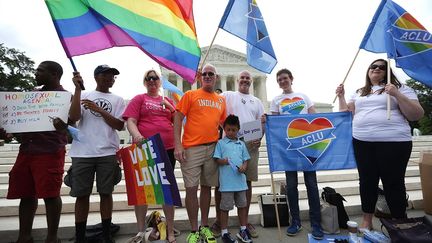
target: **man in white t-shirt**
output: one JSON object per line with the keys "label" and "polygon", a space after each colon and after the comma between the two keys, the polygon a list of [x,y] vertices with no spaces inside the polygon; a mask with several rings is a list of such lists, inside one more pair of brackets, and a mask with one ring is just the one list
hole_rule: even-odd
{"label": "man in white t-shirt", "polygon": [[114,189],[114,185],[118,183],[119,177],[119,172],[121,177],[121,173],[116,156],[116,152],[119,147],[119,137],[116,130],[121,131],[124,127],[124,122],[121,118],[125,108],[125,103],[122,97],[113,94],[108,90],[113,86],[116,77],[119,73],[119,71],[106,65],[100,65],[94,71],[94,75],[97,85],[96,90],[88,92],[82,93],[80,87],[83,82],[79,72],[74,72],[73,80],[75,87],[75,92],[69,113],[69,118],[74,122],[79,121],[78,128],[81,135],[79,140],[73,140],[69,155],[72,159],[72,167],[70,176],[71,196],[76,197],[75,212],[76,242],[86,242],[85,236],[85,232],[89,208],[89,198],[92,192],[94,177],[96,173],[96,180],[97,190],[100,196],[100,209],[103,231],[103,242],[109,243],[114,242],[110,232],[113,202],[112,193]]}
{"label": "man in white t-shirt", "polygon": [[[242,127],[244,123],[263,119],[264,109],[262,102],[256,97],[249,93],[249,91],[252,81],[250,72],[245,70],[240,72],[237,79],[238,91],[227,91],[220,94],[225,97],[227,108],[227,115],[233,114],[239,117],[240,123],[240,127]],[[247,200],[247,211],[248,213],[251,201],[252,191],[252,181],[258,181],[258,162],[259,152],[258,150],[261,144],[261,139],[246,142],[247,148],[251,158],[247,167],[246,175],[248,188],[246,192]],[[212,230],[215,236],[220,235],[219,212],[220,193],[216,188],[215,193],[216,207],[217,213],[215,222],[212,226]],[[247,229],[250,235],[255,238],[258,237],[258,233],[252,225],[248,223],[247,225]]]}

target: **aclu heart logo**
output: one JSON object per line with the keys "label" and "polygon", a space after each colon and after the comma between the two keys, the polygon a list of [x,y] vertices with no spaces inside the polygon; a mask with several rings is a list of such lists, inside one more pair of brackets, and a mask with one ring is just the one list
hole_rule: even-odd
{"label": "aclu heart logo", "polygon": [[305,105],[306,105],[304,100],[302,98],[298,97],[293,97],[292,99],[288,98],[283,99],[280,104],[282,112],[283,113],[296,114],[300,114],[300,112],[304,109]]}
{"label": "aclu heart logo", "polygon": [[324,117],[314,118],[311,122],[303,118],[298,118],[293,120],[288,124],[287,129],[287,140],[289,145],[287,150],[296,150],[300,153],[313,165],[324,153],[331,143],[332,139],[336,138],[332,133],[335,128],[334,127],[331,121]]}

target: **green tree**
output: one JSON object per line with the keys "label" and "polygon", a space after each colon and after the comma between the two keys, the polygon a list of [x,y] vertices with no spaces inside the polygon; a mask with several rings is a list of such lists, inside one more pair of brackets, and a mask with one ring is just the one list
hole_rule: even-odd
{"label": "green tree", "polygon": [[419,128],[424,135],[431,135],[432,133],[432,89],[419,82],[412,79],[406,81],[406,85],[416,90],[420,104],[421,104],[425,112],[424,116],[419,121],[410,123],[411,127],[415,127]]}
{"label": "green tree", "polygon": [[16,49],[7,47],[2,43],[0,43],[0,91],[27,91],[31,90],[36,86],[36,82],[34,78],[34,74],[35,70],[34,67],[35,63],[28,57],[22,52]]}

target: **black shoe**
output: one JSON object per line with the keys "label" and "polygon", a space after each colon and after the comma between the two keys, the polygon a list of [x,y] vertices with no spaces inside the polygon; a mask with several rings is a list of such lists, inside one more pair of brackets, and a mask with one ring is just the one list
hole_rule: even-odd
{"label": "black shoe", "polygon": [[73,242],[76,243],[88,243],[88,242],[87,238],[83,238],[85,239],[81,239],[79,240],[77,239]]}
{"label": "black shoe", "polygon": [[115,243],[115,240],[113,239],[111,235],[108,237],[103,237],[101,241],[99,242],[102,243]]}

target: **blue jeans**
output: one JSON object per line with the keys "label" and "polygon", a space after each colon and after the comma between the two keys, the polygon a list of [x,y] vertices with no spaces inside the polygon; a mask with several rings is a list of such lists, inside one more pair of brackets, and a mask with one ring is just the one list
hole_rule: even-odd
{"label": "blue jeans", "polygon": [[[310,218],[311,226],[320,226],[321,219],[320,212],[320,202],[316,175],[316,171],[304,171],[304,179],[307,190],[308,201],[309,207],[309,214]],[[299,201],[298,186],[298,180],[297,171],[285,171],[286,179],[286,187],[289,206],[293,224],[301,225],[299,210],[299,206],[298,199]]]}

